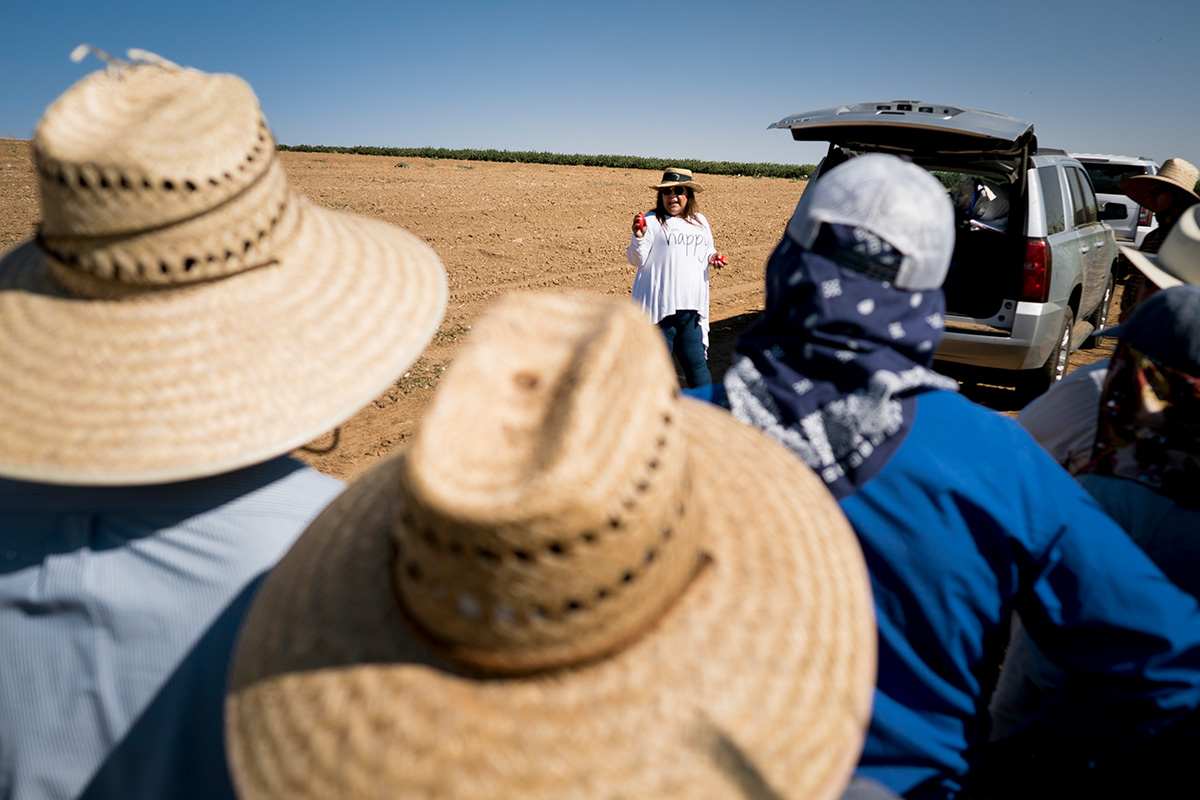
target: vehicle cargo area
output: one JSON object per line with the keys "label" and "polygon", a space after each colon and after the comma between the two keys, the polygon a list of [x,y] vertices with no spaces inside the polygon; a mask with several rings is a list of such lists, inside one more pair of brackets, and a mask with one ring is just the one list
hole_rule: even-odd
{"label": "vehicle cargo area", "polygon": [[934,171],[946,186],[954,204],[956,220],[956,239],[950,267],[944,286],[948,315],[989,321],[997,328],[1011,327],[1011,314],[1005,315],[1004,301],[1013,301],[1020,294],[1021,268],[1024,258],[1023,220],[1019,213],[1024,204],[1023,198],[1015,196],[1012,184],[984,176]]}

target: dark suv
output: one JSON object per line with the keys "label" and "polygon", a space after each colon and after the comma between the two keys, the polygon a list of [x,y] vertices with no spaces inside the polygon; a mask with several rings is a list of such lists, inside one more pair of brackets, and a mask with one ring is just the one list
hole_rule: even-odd
{"label": "dark suv", "polygon": [[836,164],[870,151],[904,156],[942,179],[958,208],[957,236],[951,267],[944,287],[947,305],[946,333],[937,355],[940,369],[961,379],[1015,385],[1029,399],[1065,375],[1069,353],[1105,322],[1114,287],[1112,268],[1117,251],[1112,229],[1101,220],[1126,213],[1117,203],[1100,212],[1090,178],[1081,163],[1060,150],[1039,150],[1031,123],[991,112],[917,101],[892,101],[832,107],[789,116],[769,127],[790,130],[796,140],[830,142],[829,149],[813,177],[814,182]]}

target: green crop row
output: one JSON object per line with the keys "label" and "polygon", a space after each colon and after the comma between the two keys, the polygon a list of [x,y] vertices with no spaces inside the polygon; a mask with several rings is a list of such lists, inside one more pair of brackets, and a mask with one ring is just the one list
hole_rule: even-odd
{"label": "green crop row", "polygon": [[735,175],[797,179],[809,179],[815,168],[814,164],[796,165],[765,163],[749,163],[687,159],[668,159],[610,155],[557,154],[548,152],[465,149],[457,150],[431,147],[413,148],[380,147],[370,146],[338,147],[314,145],[280,145],[276,148],[285,151],[323,153],[337,153],[397,157],[559,165],[570,166],[590,166],[659,171],[669,166],[683,167],[697,173],[716,175]]}

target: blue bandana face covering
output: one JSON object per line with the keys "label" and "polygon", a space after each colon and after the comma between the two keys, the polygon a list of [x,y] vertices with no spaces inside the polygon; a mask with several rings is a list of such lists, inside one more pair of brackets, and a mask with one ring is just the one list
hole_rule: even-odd
{"label": "blue bandana face covering", "polygon": [[916,292],[895,288],[892,282],[902,257],[885,242],[860,229],[826,224],[809,252],[785,236],[767,263],[766,312],[737,342],[734,364],[723,381],[732,413],[790,449],[819,474],[838,500],[852,494],[887,462],[911,428],[917,394],[931,390],[958,390],[957,382],[930,369],[944,326],[944,297],[941,291]]}

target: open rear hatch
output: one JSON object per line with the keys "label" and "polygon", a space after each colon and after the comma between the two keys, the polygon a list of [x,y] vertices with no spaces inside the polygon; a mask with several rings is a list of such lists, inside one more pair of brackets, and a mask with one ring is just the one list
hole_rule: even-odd
{"label": "open rear hatch", "polygon": [[848,150],[886,152],[926,157],[942,154],[962,157],[979,156],[1023,160],[1037,148],[1032,123],[992,112],[917,101],[893,101],[884,103],[861,103],[827,108],[794,114],[770,125],[768,129],[790,129],[794,139],[800,141],[826,141]]}
{"label": "open rear hatch", "polygon": [[948,313],[988,326],[1011,327],[1011,308],[1005,310],[1004,301],[1017,297],[1023,256],[1027,175],[1037,144],[1032,123],[997,113],[928,102],[903,100],[838,106],[794,114],[770,125],[768,129],[789,129],[796,141],[829,141],[830,149],[819,173],[850,156],[874,151],[902,156],[933,172],[946,183],[956,176],[978,177],[1001,185],[1009,197],[1009,211],[1002,230],[960,219],[954,256],[944,288]]}

